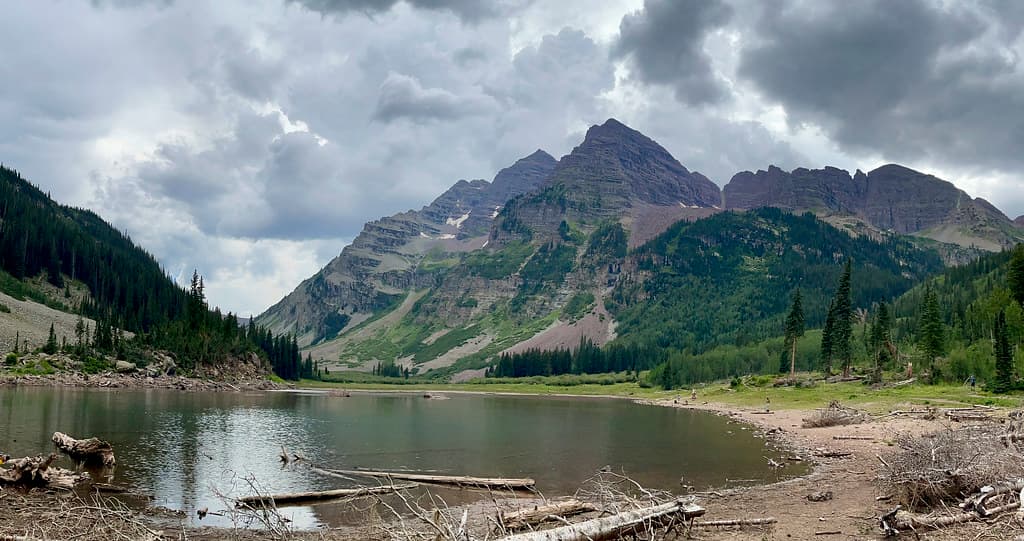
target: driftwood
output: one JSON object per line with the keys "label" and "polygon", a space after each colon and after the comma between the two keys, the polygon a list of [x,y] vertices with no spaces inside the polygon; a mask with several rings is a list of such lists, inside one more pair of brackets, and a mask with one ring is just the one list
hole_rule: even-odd
{"label": "driftwood", "polygon": [[61,432],[54,432],[52,440],[58,449],[77,461],[105,466],[114,466],[116,462],[112,446],[108,443],[95,437],[81,440],[73,438]]}
{"label": "driftwood", "polygon": [[832,438],[834,440],[856,440],[871,441],[875,439],[874,437],[870,436],[843,436],[837,435]]}
{"label": "driftwood", "polygon": [[777,519],[773,517],[768,517],[764,518],[744,519],[713,520],[715,521],[695,521],[692,525],[693,528],[721,527],[737,527],[760,526],[768,525],[777,523]]}
{"label": "driftwood", "polygon": [[823,458],[843,458],[848,457],[854,454],[850,452],[840,451],[822,449],[813,453],[813,456]]}
{"label": "driftwood", "polygon": [[573,499],[568,501],[557,502],[528,509],[499,514],[499,522],[508,530],[516,530],[539,524],[549,520],[558,520],[558,517],[565,517],[596,510],[592,504]]}
{"label": "driftwood", "polygon": [[57,459],[57,455],[52,453],[47,456],[28,457],[11,460],[5,463],[6,468],[0,468],[0,486],[11,485],[27,488],[45,487],[49,488],[72,489],[78,483],[88,479],[87,474],[79,474],[59,468],[51,467],[52,463]]}
{"label": "driftwood", "polygon": [[643,533],[653,524],[668,524],[670,519],[678,519],[689,521],[704,514],[705,508],[683,501],[676,501],[651,507],[623,512],[615,515],[590,520],[547,530],[517,534],[503,538],[506,541],[596,541],[616,539],[629,535]]}
{"label": "driftwood", "polygon": [[357,470],[342,470],[314,468],[317,473],[335,476],[358,476],[393,479],[411,481],[422,483],[502,489],[532,489],[535,485],[535,480],[528,478],[517,479],[513,478],[485,478],[465,476],[444,476],[396,472]]}
{"label": "driftwood", "polygon": [[277,505],[293,505],[316,501],[358,497],[375,494],[389,493],[414,487],[414,483],[404,485],[385,485],[381,486],[306,492],[262,495],[260,494],[238,498],[236,505],[241,508],[248,505],[272,502]]}

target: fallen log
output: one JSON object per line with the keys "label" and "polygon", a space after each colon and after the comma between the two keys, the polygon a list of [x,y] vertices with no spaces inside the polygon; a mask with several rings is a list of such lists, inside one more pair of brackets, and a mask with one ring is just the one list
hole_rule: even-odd
{"label": "fallen log", "polygon": [[837,435],[833,436],[833,440],[856,440],[871,441],[875,439],[874,437],[870,436],[845,436]]}
{"label": "fallen log", "polygon": [[88,474],[80,474],[59,468],[50,467],[57,458],[57,454],[52,453],[47,456],[26,457],[7,461],[4,468],[0,468],[0,486],[9,485],[30,488],[42,487],[64,489],[72,489],[76,484],[88,479]]}
{"label": "fallen log", "polygon": [[270,503],[277,505],[294,505],[309,502],[335,499],[352,498],[369,495],[395,492],[415,487],[415,484],[406,484],[404,485],[384,485],[380,486],[305,492],[261,495],[260,494],[238,498],[235,503],[237,507],[253,506],[253,504]]}
{"label": "fallen log", "polygon": [[1000,485],[983,487],[980,492],[966,499],[960,506],[962,509],[974,511],[983,516],[987,516],[994,513],[990,510],[986,509],[985,503],[992,498],[1001,494],[1014,493],[1021,491],[1024,487],[1024,480],[1017,480],[1017,481],[1005,483]]}
{"label": "fallen log", "polygon": [[843,458],[848,457],[854,454],[851,452],[840,451],[830,450],[821,450],[813,453],[813,456],[823,458]]}
{"label": "fallen log", "polygon": [[760,526],[768,525],[777,523],[777,519],[773,517],[768,517],[764,518],[744,519],[734,519],[707,521],[695,521],[692,525],[693,528],[724,527],[737,527]]}
{"label": "fallen log", "polygon": [[499,520],[506,530],[516,530],[539,524],[549,520],[557,520],[565,517],[596,510],[592,504],[573,499],[568,501],[557,502],[528,509],[499,514]]}
{"label": "fallen log", "polygon": [[1020,508],[1020,502],[1014,502],[987,510],[985,515],[975,512],[966,512],[947,514],[935,516],[925,516],[899,511],[890,516],[891,523],[883,520],[883,529],[889,528],[886,533],[895,529],[896,533],[901,530],[938,529],[951,525],[981,520],[1008,511]]}
{"label": "fallen log", "polygon": [[54,432],[52,440],[58,449],[77,461],[105,466],[114,466],[116,462],[112,446],[107,442],[94,437],[80,440],[71,437],[61,432]]}
{"label": "fallen log", "polygon": [[394,479],[423,483],[503,489],[532,489],[535,485],[535,480],[528,478],[517,479],[513,478],[485,478],[465,476],[445,476],[395,472],[360,470],[345,470],[314,468],[314,471],[328,475],[357,476]]}
{"label": "fallen log", "polygon": [[634,534],[642,534],[650,527],[670,524],[669,520],[678,518],[687,522],[705,514],[705,509],[689,502],[676,501],[660,505],[626,512],[547,530],[517,534],[503,538],[504,541],[597,541],[615,539]]}

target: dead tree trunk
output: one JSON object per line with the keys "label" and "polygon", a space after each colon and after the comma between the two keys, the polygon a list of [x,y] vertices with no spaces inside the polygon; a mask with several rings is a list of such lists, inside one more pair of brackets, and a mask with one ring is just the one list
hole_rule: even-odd
{"label": "dead tree trunk", "polygon": [[9,467],[0,469],[0,486],[11,485],[27,488],[43,487],[65,489],[72,489],[77,483],[89,478],[84,474],[79,474],[59,468],[50,468],[57,457],[55,453],[45,457],[40,456],[15,459],[6,463]]}
{"label": "dead tree trunk", "polygon": [[277,505],[294,505],[308,502],[335,499],[360,497],[375,494],[389,493],[414,487],[414,483],[404,485],[387,485],[372,487],[365,487],[322,491],[263,495],[259,494],[240,498],[237,499],[237,507],[243,507],[249,505],[272,502]]}
{"label": "dead tree trunk", "polygon": [[500,489],[532,489],[535,485],[535,480],[528,478],[519,479],[511,478],[486,478],[463,476],[443,476],[407,473],[401,472],[390,472],[355,470],[329,470],[318,468],[313,468],[316,472],[328,475],[359,476],[404,480],[425,483]]}
{"label": "dead tree trunk", "polygon": [[768,517],[764,518],[744,519],[734,519],[694,522],[692,526],[695,528],[716,527],[735,527],[758,526],[768,525],[777,523],[777,519],[773,517]]}
{"label": "dead tree trunk", "polygon": [[590,504],[573,499],[565,501],[552,503],[547,505],[500,514],[499,518],[503,526],[509,530],[515,530],[542,523],[549,520],[556,520],[555,517],[565,517],[595,510],[597,509]]}
{"label": "dead tree trunk", "polygon": [[597,541],[614,539],[633,534],[641,534],[649,530],[666,524],[669,519],[691,520],[704,514],[705,510],[696,505],[679,501],[621,513],[614,515],[547,530],[519,534],[506,537],[502,541]]}
{"label": "dead tree trunk", "polygon": [[115,458],[112,445],[95,437],[81,440],[75,439],[61,432],[54,432],[52,439],[58,449],[77,461],[110,467],[115,465]]}

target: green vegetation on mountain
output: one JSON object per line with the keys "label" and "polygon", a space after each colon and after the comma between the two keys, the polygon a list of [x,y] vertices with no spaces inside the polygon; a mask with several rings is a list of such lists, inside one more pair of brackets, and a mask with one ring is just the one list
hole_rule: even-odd
{"label": "green vegetation on mountain", "polygon": [[[1024,307],[1016,300],[1011,261],[1024,261],[1024,244],[1011,251],[990,254],[964,266],[951,268],[925,279],[889,304],[885,301],[863,305],[853,302],[850,349],[852,371],[865,375],[870,382],[904,378],[909,368],[919,378],[930,383],[963,383],[973,376],[993,391],[1002,392],[1020,387],[1019,377],[1024,371]],[[770,375],[780,372],[778,358],[786,355],[784,325],[779,324],[779,336],[742,346],[724,345],[696,354],[686,352],[672,353],[666,362],[654,368],[648,376],[651,383],[668,388],[678,388],[696,383],[753,374]],[[814,371],[825,367],[822,361],[830,345],[823,330],[813,330],[797,341],[796,370]],[[861,279],[854,266],[850,281],[852,291],[857,292]]]}
{"label": "green vegetation on mountain", "polygon": [[[314,376],[312,360],[302,361],[294,338],[274,335],[256,326],[241,329],[235,316],[207,307],[202,279],[195,272],[189,291],[177,286],[166,274],[155,259],[91,211],[59,205],[12,169],[0,168],[0,290],[20,300],[28,299],[94,319],[95,323],[90,330],[80,318],[73,342],[60,347],[79,358],[85,369],[105,367],[107,355],[144,365],[148,360],[147,350],[168,350],[176,356],[178,368],[187,372],[253,354],[265,359],[280,376],[292,379]],[[56,349],[53,331],[41,349],[50,352]],[[126,338],[123,331],[134,333],[133,339]],[[84,295],[71,294],[81,289]]]}
{"label": "green vegetation on mountain", "polygon": [[798,287],[802,293],[802,306],[808,327],[820,326],[825,318],[827,305],[842,270],[840,263],[849,257],[858,280],[852,285],[851,299],[857,307],[898,296],[927,275],[943,267],[938,257],[894,236],[878,241],[863,236],[854,238],[809,214],[795,215],[768,208],[745,212],[724,212],[702,220],[677,223],[661,235],[637,249],[632,256],[639,271],[634,278],[621,280],[606,302],[619,323],[620,342],[656,345],[662,348],[699,353],[724,344],[742,346],[781,334],[790,297]]}

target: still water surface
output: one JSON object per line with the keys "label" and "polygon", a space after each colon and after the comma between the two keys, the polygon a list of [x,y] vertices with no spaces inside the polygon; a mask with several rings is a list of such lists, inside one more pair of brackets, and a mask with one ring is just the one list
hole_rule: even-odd
{"label": "still water surface", "polygon": [[[225,505],[215,494],[238,495],[249,492],[239,478],[253,475],[268,492],[290,492],[344,487],[346,481],[319,476],[303,468],[282,468],[277,457],[282,445],[328,468],[409,470],[442,474],[535,478],[540,491],[550,496],[570,494],[603,465],[625,472],[645,486],[681,492],[680,477],[695,487],[724,486],[734,479],[775,481],[778,474],[769,470],[765,457],[779,457],[744,426],[705,412],[637,405],[625,400],[449,394],[450,400],[432,400],[415,393],[353,394],[350,398],[299,392],[212,393],[159,390],[107,390],[17,387],[0,387],[0,452],[20,456],[50,451],[52,432],[60,430],[79,438],[97,436],[114,444],[118,464],[110,481],[134,487],[154,496],[156,504],[194,514],[196,508],[222,509]],[[298,526],[337,525],[347,519],[336,503],[287,510]],[[480,497],[471,491],[447,496],[449,503]],[[209,516],[202,524],[216,524],[224,520]]]}

